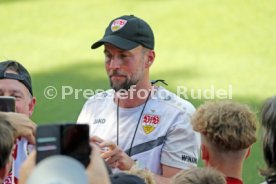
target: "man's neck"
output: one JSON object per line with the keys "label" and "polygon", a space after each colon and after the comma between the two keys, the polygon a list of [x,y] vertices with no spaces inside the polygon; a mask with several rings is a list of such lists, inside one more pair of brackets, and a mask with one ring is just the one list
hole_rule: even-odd
{"label": "man's neck", "polygon": [[222,160],[218,158],[207,164],[210,166],[221,172],[227,177],[235,178],[241,180],[242,182],[242,176],[243,164],[243,160],[235,160],[237,161],[231,160]]}

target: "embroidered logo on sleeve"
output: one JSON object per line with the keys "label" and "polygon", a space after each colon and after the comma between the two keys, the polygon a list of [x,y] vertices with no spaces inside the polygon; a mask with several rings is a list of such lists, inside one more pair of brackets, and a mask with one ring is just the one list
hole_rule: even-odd
{"label": "embroidered logo on sleeve", "polygon": [[121,19],[116,19],[118,20],[114,20],[111,26],[111,30],[114,32],[119,30],[123,28],[127,22],[127,20]]}
{"label": "embroidered logo on sleeve", "polygon": [[160,121],[160,116],[156,115],[149,114],[145,114],[143,117],[143,119],[142,126],[145,133],[148,134],[150,133],[156,128]]}
{"label": "embroidered logo on sleeve", "polygon": [[189,155],[182,154],[182,155],[181,159],[186,162],[189,162],[195,164],[197,163],[197,158],[189,156]]}

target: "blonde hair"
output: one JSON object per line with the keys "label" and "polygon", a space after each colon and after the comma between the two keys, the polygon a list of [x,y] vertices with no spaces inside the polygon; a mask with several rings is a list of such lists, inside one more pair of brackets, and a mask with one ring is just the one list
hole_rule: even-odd
{"label": "blonde hair", "polygon": [[144,179],[145,183],[148,184],[156,184],[155,180],[154,179],[153,174],[147,169],[140,169],[135,165],[128,171],[127,172],[128,174],[132,174],[137,176],[143,179]]}
{"label": "blonde hair", "polygon": [[256,124],[257,122],[255,116],[251,111],[248,106],[228,101],[221,101],[217,102],[208,102],[198,108],[198,109],[192,118],[192,123],[194,131],[200,132],[203,136],[208,141],[212,144],[218,149],[222,151],[236,151],[241,150],[247,148],[255,142],[256,142]]}
{"label": "blonde hair", "polygon": [[211,168],[206,167],[204,168],[198,168],[194,167],[196,168],[191,168],[187,170],[183,170],[178,173],[178,174],[174,176],[171,184],[214,184],[226,184],[226,181],[222,173]]}

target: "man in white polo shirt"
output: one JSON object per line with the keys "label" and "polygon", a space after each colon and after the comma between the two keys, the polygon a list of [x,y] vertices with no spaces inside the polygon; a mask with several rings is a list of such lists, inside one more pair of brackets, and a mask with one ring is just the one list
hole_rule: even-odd
{"label": "man in white polo shirt", "polygon": [[78,123],[88,123],[90,126],[90,134],[92,138],[103,150],[102,156],[111,167],[121,170],[129,170],[136,162],[140,167],[147,168],[154,173],[157,183],[168,183],[171,177],[181,170],[190,167],[191,165],[196,166],[199,154],[200,141],[198,136],[192,129],[190,121],[195,109],[191,103],[178,97],[164,88],[151,83],[149,76],[149,70],[155,59],[154,42],[154,36],[151,28],[145,21],[137,17],[132,15],[128,16],[121,16],[111,21],[105,32],[103,38],[92,45],[92,50],[104,45],[105,65],[110,84],[112,89],[106,91],[98,94],[90,98],[83,107],[78,119]]}

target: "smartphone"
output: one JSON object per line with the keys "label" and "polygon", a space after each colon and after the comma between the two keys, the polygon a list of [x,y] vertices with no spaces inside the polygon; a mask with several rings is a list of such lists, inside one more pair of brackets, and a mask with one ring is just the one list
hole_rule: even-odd
{"label": "smartphone", "polygon": [[0,96],[0,111],[5,112],[15,112],[15,97],[9,96]]}
{"label": "smartphone", "polygon": [[45,125],[41,125],[37,127],[36,138],[36,144],[37,156],[36,161],[37,163],[47,157],[54,155],[66,155],[76,159],[82,163],[86,168],[89,164],[90,160],[90,154],[92,150],[89,141],[89,125],[83,124],[73,124],[65,124]]}

